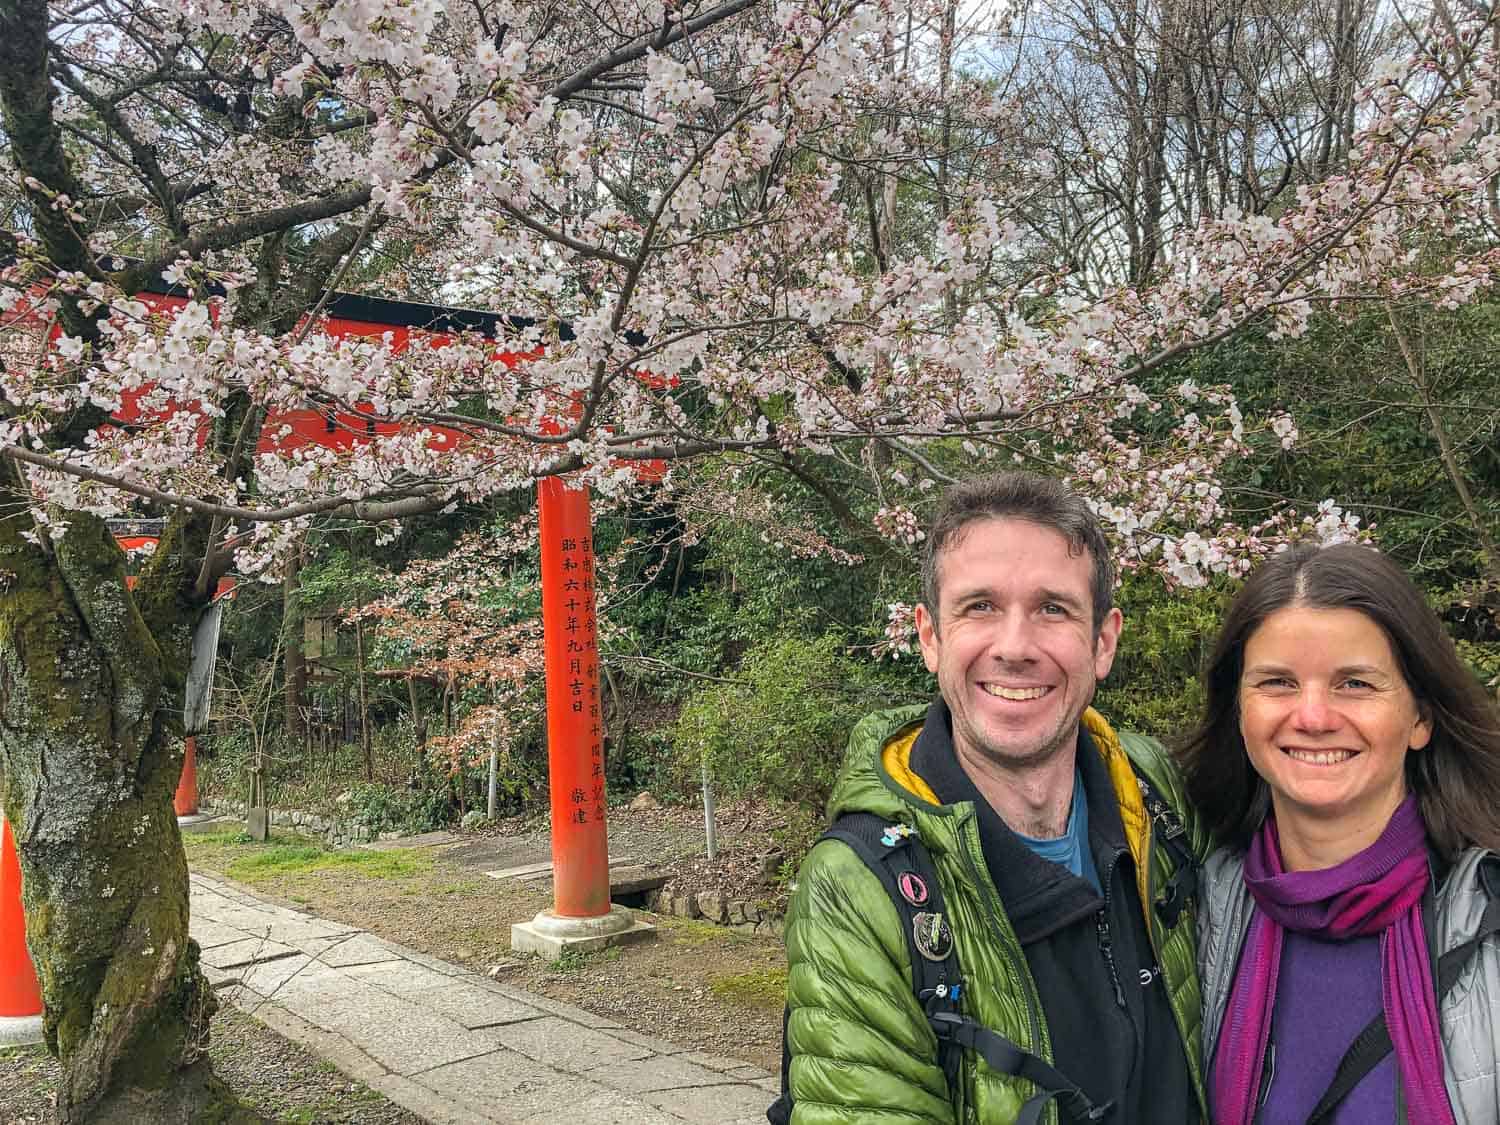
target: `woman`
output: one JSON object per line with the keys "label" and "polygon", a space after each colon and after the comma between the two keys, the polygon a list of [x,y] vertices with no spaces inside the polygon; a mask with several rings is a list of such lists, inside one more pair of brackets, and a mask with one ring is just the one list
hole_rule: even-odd
{"label": "woman", "polygon": [[[1498,712],[1411,581],[1389,559],[1363,547],[1345,546],[1288,550],[1257,569],[1233,603],[1207,669],[1205,718],[1181,751],[1189,798],[1222,846],[1204,865],[1199,942],[1211,1108],[1216,1125],[1308,1122],[1492,1125],[1500,1120],[1500,935],[1500,724]],[[1350,1050],[1362,1032],[1376,1044]],[[1457,978],[1440,998],[1442,977]]]}

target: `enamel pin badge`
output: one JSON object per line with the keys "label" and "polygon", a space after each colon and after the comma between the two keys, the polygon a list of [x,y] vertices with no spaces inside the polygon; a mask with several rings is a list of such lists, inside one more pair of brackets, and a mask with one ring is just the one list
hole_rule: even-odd
{"label": "enamel pin badge", "polygon": [[913,917],[914,944],[921,955],[931,961],[942,961],[947,959],[952,949],[953,940],[951,931],[942,913],[920,912]]}

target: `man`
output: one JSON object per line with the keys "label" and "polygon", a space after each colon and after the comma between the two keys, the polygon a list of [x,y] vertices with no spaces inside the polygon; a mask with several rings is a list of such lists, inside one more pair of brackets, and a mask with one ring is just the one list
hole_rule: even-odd
{"label": "man", "polygon": [[[1194,924],[1189,912],[1153,910],[1172,868],[1154,837],[1137,776],[1145,776],[1153,792],[1180,808],[1176,778],[1157,743],[1139,736],[1118,736],[1088,705],[1113,660],[1123,618],[1112,604],[1113,573],[1103,532],[1085,503],[1057,480],[1014,471],[959,484],[943,499],[927,538],[917,627],[925,664],[937,677],[939,696],[931,705],[871,716],[857,726],[830,805],[831,816],[863,811],[914,829],[932,856],[963,984],[962,1013],[1053,1068],[1084,1093],[1104,1123],[1195,1123],[1203,1118]],[[950,1090],[926,1015],[913,991],[910,946],[897,905],[870,868],[843,840],[824,840],[804,862],[789,917],[788,1047],[794,1124],[1011,1123],[1039,1089],[1029,1081],[1000,1072],[967,1049]],[[1077,1098],[1047,1103],[1043,1121],[1080,1120]]]}

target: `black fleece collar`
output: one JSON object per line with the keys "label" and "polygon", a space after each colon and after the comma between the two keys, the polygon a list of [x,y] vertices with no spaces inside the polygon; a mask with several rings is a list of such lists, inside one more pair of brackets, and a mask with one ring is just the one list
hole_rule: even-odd
{"label": "black fleece collar", "polygon": [[[1100,910],[1104,901],[1088,881],[1042,858],[1025,845],[987,802],[957,760],[952,740],[951,712],[940,697],[932,703],[911,752],[910,767],[945,805],[970,801],[975,807],[984,859],[1019,941],[1024,945],[1039,940]],[[1113,879],[1117,859],[1128,850],[1116,796],[1107,769],[1087,729],[1080,726],[1077,759],[1089,808],[1090,845],[1101,879]]]}

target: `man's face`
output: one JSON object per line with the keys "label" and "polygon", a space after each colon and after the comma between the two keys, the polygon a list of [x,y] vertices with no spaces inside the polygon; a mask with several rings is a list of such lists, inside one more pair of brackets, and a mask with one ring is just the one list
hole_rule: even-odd
{"label": "man's face", "polygon": [[915,614],[926,667],[938,677],[939,689],[952,714],[954,742],[961,761],[1014,768],[1038,763],[1075,746],[1079,719],[1093,697],[1096,684],[1110,669],[1122,624],[1119,609],[1111,609],[1096,635],[1092,624],[1091,561],[1086,553],[1072,553],[1065,535],[1024,519],[985,519],[968,525],[937,559],[939,602],[937,620],[920,604]]}

